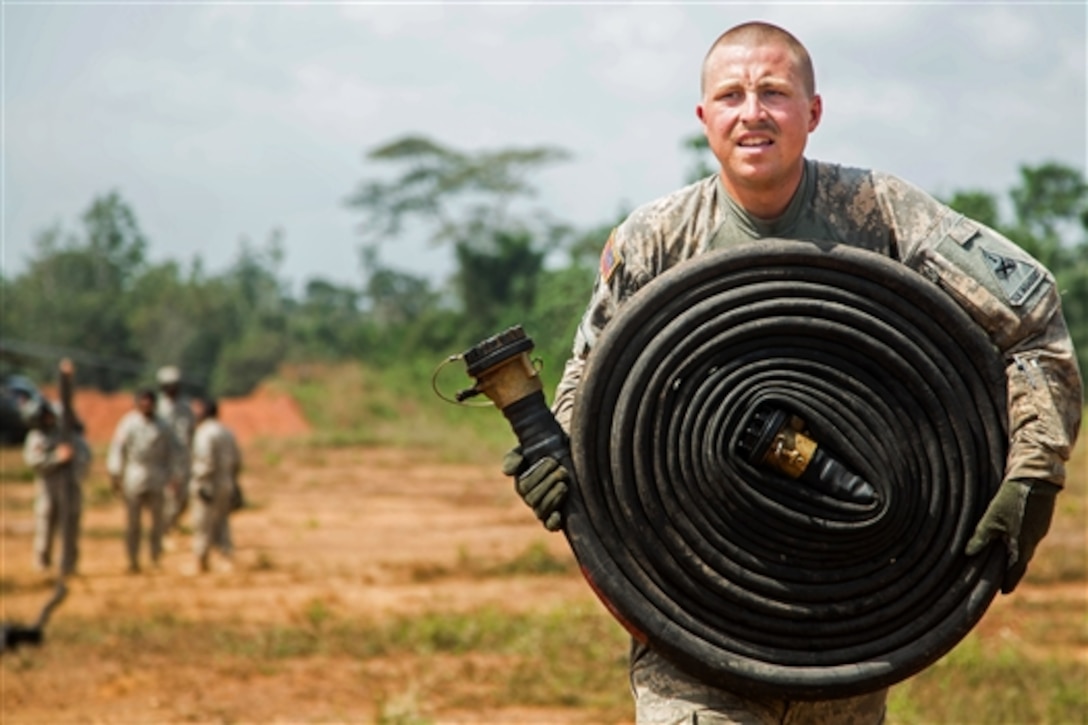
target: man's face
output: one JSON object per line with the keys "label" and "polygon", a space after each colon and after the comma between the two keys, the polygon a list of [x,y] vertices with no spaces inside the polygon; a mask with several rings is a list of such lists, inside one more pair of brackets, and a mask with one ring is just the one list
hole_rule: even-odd
{"label": "man's face", "polygon": [[153,397],[147,396],[140,396],[136,398],[136,406],[138,411],[145,417],[149,418],[153,417],[155,409],[155,401]]}
{"label": "man's face", "polygon": [[697,116],[703,124],[709,145],[722,167],[723,183],[735,198],[743,196],[743,191],[760,192],[791,184],[790,194],[800,179],[807,136],[818,126],[822,109],[819,95],[809,96],[794,58],[788,47],[780,42],[760,45],[727,45],[716,48],[706,61],[702,102],[697,107]]}
{"label": "man's face", "polygon": [[204,403],[199,399],[195,399],[190,403],[190,408],[196,421],[199,422],[204,420],[206,416],[206,409]]}

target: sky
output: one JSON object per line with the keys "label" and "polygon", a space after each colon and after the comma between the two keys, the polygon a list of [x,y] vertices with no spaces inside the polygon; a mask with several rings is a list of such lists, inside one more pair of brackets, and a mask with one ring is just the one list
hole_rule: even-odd
{"label": "sky", "polygon": [[[280,274],[297,288],[315,277],[355,287],[361,283],[358,226],[363,217],[344,202],[362,181],[386,172],[366,159],[367,150],[412,133],[464,151],[548,145],[565,149],[571,157],[532,176],[541,206],[577,227],[593,227],[683,185],[692,158],[680,142],[701,129],[695,114],[701,58],[719,33],[743,20],[768,20],[793,31],[812,54],[825,113],[806,150],[811,158],[892,172],[937,195],[973,188],[1004,196],[1017,181],[1019,166],[1055,161],[1084,171],[1088,162],[1088,10],[1083,2],[612,3],[608,2],[188,2],[0,0],[2,100],[2,271],[9,278],[24,270],[40,232],[55,225],[74,231],[93,198],[115,191],[131,206],[149,243],[150,261],[202,262],[211,273],[226,269],[237,257],[243,240],[258,248],[280,229],[285,253]],[[384,264],[440,282],[452,271],[451,252],[410,236],[382,243]]]}

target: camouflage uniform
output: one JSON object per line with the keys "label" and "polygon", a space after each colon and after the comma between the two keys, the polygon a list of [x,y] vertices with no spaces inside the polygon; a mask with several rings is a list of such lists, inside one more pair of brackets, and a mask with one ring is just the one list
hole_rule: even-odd
{"label": "camouflage uniform", "polygon": [[206,568],[209,550],[213,545],[229,557],[233,551],[229,521],[236,481],[241,465],[241,455],[233,434],[215,418],[207,418],[198,425],[194,435],[192,453],[192,476],[189,487],[189,494],[192,500],[194,534],[193,547],[202,567]]}
{"label": "camouflage uniform", "polygon": [[156,416],[149,419],[136,410],[131,410],[123,417],[117,427],[110,445],[107,460],[107,470],[112,479],[119,481],[125,499],[127,512],[125,543],[130,569],[138,571],[138,552],[141,536],[141,513],[146,508],[151,514],[151,529],[149,535],[150,556],[153,563],[157,563],[161,555],[164,529],[164,489],[171,482],[183,476],[184,458],[181,445],[168,425]]}
{"label": "camouflage uniform", "polygon": [[166,530],[173,528],[186,510],[188,473],[189,460],[194,432],[194,418],[187,400],[181,397],[173,398],[161,393],[157,398],[156,407],[156,415],[164,420],[173,431],[176,437],[181,444],[184,460],[182,465],[183,473],[177,480],[176,486],[167,487],[164,491],[164,517]]}
{"label": "camouflage uniform", "polygon": [[78,435],[72,436],[73,458],[64,464],[55,461],[55,450],[61,440],[59,427],[53,426],[47,429],[33,429],[28,432],[24,445],[24,461],[36,474],[34,555],[36,565],[41,569],[47,569],[51,563],[53,541],[59,529],[61,544],[60,572],[64,577],[75,573],[78,558],[78,541],[82,508],[82,483],[87,473],[91,458],[91,451],[84,438]]}
{"label": "camouflage uniform", "polygon": [[[1005,477],[1064,484],[1067,459],[1079,428],[1082,395],[1081,380],[1052,275],[1017,246],[998,233],[959,214],[911,184],[888,174],[806,160],[801,184],[782,216],[771,221],[754,218],[727,195],[717,174],[637,209],[612,232],[601,258],[601,267],[589,304],[575,336],[573,352],[557,390],[553,411],[568,431],[574,400],[591,348],[620,305],[653,278],[681,262],[707,251],[770,237],[839,243],[864,248],[896,259],[942,287],[988,333],[1005,357],[1010,438]],[[816,721],[849,722],[851,717],[881,720],[885,693],[835,702],[833,714],[817,712],[828,703],[757,703],[709,688],[681,674],[652,651],[636,646],[632,658],[632,683],[640,722],[671,723],[700,721],[781,722],[768,712],[808,712]],[[746,719],[730,720],[724,712],[748,712]]]}

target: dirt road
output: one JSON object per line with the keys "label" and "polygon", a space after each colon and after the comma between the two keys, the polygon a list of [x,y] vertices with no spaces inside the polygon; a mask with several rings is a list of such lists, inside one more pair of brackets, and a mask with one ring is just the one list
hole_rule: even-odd
{"label": "dirt road", "polygon": [[[286,670],[262,671],[258,662],[239,678],[210,667],[170,666],[170,653],[162,653],[162,667],[131,670],[109,648],[109,635],[101,635],[101,648],[49,646],[49,631],[70,622],[136,621],[159,618],[195,622],[291,626],[312,618],[315,610],[337,619],[401,617],[415,613],[473,611],[490,606],[511,610],[549,610],[563,604],[597,605],[578,575],[483,577],[471,575],[489,563],[507,561],[536,546],[545,547],[559,561],[571,558],[562,537],[549,536],[532,520],[495,468],[425,462],[426,454],[394,450],[280,450],[270,444],[248,451],[252,461],[246,480],[251,506],[235,517],[233,534],[238,547],[232,572],[220,570],[194,577],[188,535],[175,536],[159,568],[140,575],[126,575],[121,536],[123,515],[119,501],[91,505],[85,514],[79,572],[47,633],[46,646],[22,651],[4,662],[2,711],[6,722],[86,722],[269,721],[323,721],[374,722],[397,688],[386,683],[392,672],[368,673],[360,663],[302,659]],[[29,622],[50,592],[51,578],[31,569],[31,485],[5,486],[3,530],[3,619]],[[468,716],[483,721],[573,721],[577,713],[479,711]],[[92,660],[72,661],[73,650]],[[376,666],[396,670],[395,661]]]}

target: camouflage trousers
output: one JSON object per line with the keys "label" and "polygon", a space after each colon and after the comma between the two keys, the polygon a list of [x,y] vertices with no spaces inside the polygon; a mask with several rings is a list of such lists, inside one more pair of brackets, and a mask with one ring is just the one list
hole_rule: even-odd
{"label": "camouflage trousers", "polygon": [[151,521],[148,541],[151,563],[158,564],[162,553],[162,543],[165,526],[163,507],[163,493],[161,487],[132,494],[126,493],[126,522],[125,545],[130,570],[135,571],[139,569],[139,551],[142,535],[142,514],[145,509],[149,512]]}
{"label": "camouflage trousers", "polygon": [[188,507],[188,486],[184,483],[179,483],[172,485],[167,485],[163,491],[164,501],[164,525],[165,531],[170,531],[178,527],[181,519]]}
{"label": "camouflage trousers", "polygon": [[638,725],[877,725],[884,722],[887,689],[860,696],[836,700],[808,701],[750,697],[709,686],[682,672],[658,654],[636,642],[632,644],[630,675]]}
{"label": "camouflage trousers", "polygon": [[51,566],[54,540],[59,535],[61,546],[60,573],[66,576],[75,573],[79,552],[78,545],[82,508],[82,491],[79,483],[64,475],[54,475],[45,480],[39,478],[36,483],[34,551],[36,565],[43,571]]}
{"label": "camouflage trousers", "polygon": [[231,509],[230,491],[217,492],[211,501],[205,501],[197,495],[192,496],[191,506],[193,529],[193,551],[200,559],[205,559],[213,547],[228,557],[233,553],[233,544],[229,520]]}

